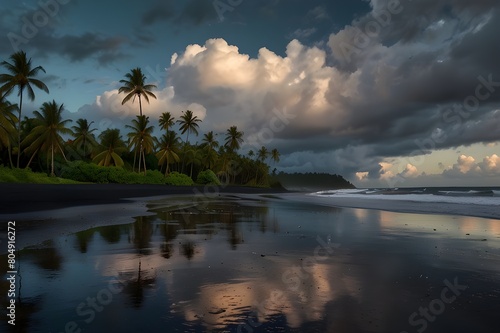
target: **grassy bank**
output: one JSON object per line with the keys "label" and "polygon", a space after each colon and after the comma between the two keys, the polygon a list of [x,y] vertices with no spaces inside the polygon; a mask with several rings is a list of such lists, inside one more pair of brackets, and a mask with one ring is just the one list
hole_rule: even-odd
{"label": "grassy bank", "polygon": [[[139,173],[130,171],[117,167],[105,167],[94,164],[77,161],[68,163],[63,169],[61,173],[61,177],[51,177],[44,173],[40,173],[34,172],[29,169],[11,169],[0,165],[0,183],[21,183],[44,184],[80,184],[85,183],[108,184],[112,183],[117,184],[157,184],[187,186],[195,185],[195,183],[190,177],[184,174],[173,172],[166,176],[160,172],[155,170],[149,170],[145,173]],[[219,185],[220,183],[213,171],[207,170],[200,173],[196,180],[196,184],[200,185],[211,184]]]}
{"label": "grassy bank", "polygon": [[44,184],[80,184],[83,183],[78,181],[57,177],[50,177],[44,173],[38,173],[34,172],[29,169],[11,169],[0,165],[0,183],[21,183]]}

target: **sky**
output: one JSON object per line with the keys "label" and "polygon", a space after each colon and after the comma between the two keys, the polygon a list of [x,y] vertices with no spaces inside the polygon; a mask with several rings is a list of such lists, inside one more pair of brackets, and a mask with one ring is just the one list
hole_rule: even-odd
{"label": "sky", "polygon": [[[160,113],[169,111],[178,119],[184,110],[190,109],[201,119],[200,136],[189,139],[194,143],[212,129],[222,142],[226,128],[235,125],[244,132],[245,143],[240,152],[257,151],[262,145],[280,150],[281,161],[271,166],[286,172],[324,172],[340,174],[360,187],[461,186],[500,186],[500,42],[500,2],[496,0],[308,0],[147,0],[137,1],[87,0],[3,0],[0,4],[0,60],[6,60],[15,51],[24,50],[36,66],[41,64],[47,72],[39,77],[49,86],[50,94],[37,90],[35,102],[27,102],[23,107],[26,116],[46,101],[64,102],[67,117],[74,120],[84,118],[93,121],[97,132],[110,128],[124,128],[138,113],[138,102],[120,105],[124,95],[118,93],[119,81],[133,68],[140,67],[150,83],[157,85],[156,98],[143,106],[144,112],[156,126]],[[15,103],[18,97],[11,95],[9,99]]]}

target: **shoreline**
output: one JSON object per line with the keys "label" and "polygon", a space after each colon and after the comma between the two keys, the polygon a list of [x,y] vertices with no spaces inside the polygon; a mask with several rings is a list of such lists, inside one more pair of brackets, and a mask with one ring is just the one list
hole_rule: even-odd
{"label": "shoreline", "polygon": [[[22,248],[33,245],[39,245],[57,235],[70,234],[96,227],[132,223],[137,216],[145,216],[154,214],[148,206],[151,202],[170,198],[177,200],[182,197],[189,198],[203,192],[204,187],[185,187],[146,185],[91,184],[87,185],[38,185],[34,184],[22,185],[18,184],[7,186],[0,184],[0,218],[3,222],[16,221],[16,230],[23,236],[18,239],[17,247]],[[243,200],[255,200],[284,201],[340,208],[376,210],[410,214],[464,216],[500,220],[500,214],[497,207],[478,205],[465,205],[434,203],[423,203],[408,201],[393,201],[374,199],[338,198],[314,196],[307,193],[291,192],[274,189],[234,187],[219,188],[218,197],[235,196]],[[214,189],[210,187],[210,198],[214,198]]]}
{"label": "shoreline", "polygon": [[[371,209],[402,213],[421,214],[454,215],[496,219],[500,220],[500,212],[496,206],[473,204],[467,205],[437,202],[417,202],[409,200],[392,201],[372,198],[368,199],[358,198],[330,197],[314,196],[307,192],[298,192],[281,189],[235,186],[185,186],[118,184],[79,184],[75,185],[53,184],[5,184],[0,184],[0,217],[4,219],[10,216],[25,219],[40,220],[42,216],[49,218],[54,211],[77,209],[87,206],[98,207],[131,202],[143,202],[174,196],[195,195],[207,193],[211,196],[215,193],[220,195],[229,194],[238,195],[243,198],[254,198],[261,195],[273,195],[277,199],[287,200],[340,208]],[[273,196],[266,196],[265,200],[273,200]]]}
{"label": "shoreline", "polygon": [[[0,215],[25,213],[61,209],[80,206],[122,203],[129,199],[177,195],[193,195],[205,192],[205,186],[183,186],[128,184],[74,184],[70,185],[62,184],[12,184],[2,183],[0,187]],[[287,190],[281,189],[235,186],[208,186],[207,189],[212,195],[217,187],[219,194],[233,194],[242,193],[246,194],[287,193]]]}
{"label": "shoreline", "polygon": [[337,197],[339,198],[315,196],[304,193],[284,193],[277,196],[281,199],[333,207],[359,209],[379,210],[399,213],[418,214],[448,215],[455,216],[466,216],[500,220],[500,212],[497,206],[473,204],[467,205],[451,203],[418,202],[409,200],[403,200],[393,201],[372,198],[368,199],[353,198]]}

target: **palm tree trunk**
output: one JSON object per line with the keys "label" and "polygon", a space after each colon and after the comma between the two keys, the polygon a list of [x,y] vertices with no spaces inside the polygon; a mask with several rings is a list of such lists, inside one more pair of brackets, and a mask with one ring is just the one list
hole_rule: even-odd
{"label": "palm tree trunk", "polygon": [[142,113],[142,107],[141,94],[139,94],[139,98],[140,112],[140,113],[141,118],[143,114]]}
{"label": "palm tree trunk", "polygon": [[26,169],[29,168],[30,165],[34,157],[37,153],[39,150],[40,149],[37,149],[32,156],[28,162],[27,167],[26,165]]}
{"label": "palm tree trunk", "polygon": [[142,156],[141,151],[139,151],[139,155],[138,166],[138,173],[142,172],[141,171],[141,160]]}
{"label": "palm tree trunk", "polygon": [[143,153],[143,158],[144,172],[146,175],[147,170],[145,158],[145,153],[143,148],[142,155]]}
{"label": "palm tree trunk", "polygon": [[9,139],[8,152],[9,160],[11,168],[13,168],[14,164],[13,165],[12,155],[12,151],[10,141]]}
{"label": "palm tree trunk", "polygon": [[54,147],[52,143],[51,150],[51,176],[53,177],[55,176],[54,169]]}
{"label": "palm tree trunk", "polygon": [[136,159],[137,155],[137,150],[134,150],[134,154],[133,167],[133,172],[135,172]]}
{"label": "palm tree trunk", "polygon": [[18,128],[18,146],[17,163],[16,167],[19,168],[20,166],[21,143],[21,124],[22,108],[23,94],[24,86],[21,86],[20,91],[20,100],[19,109]]}
{"label": "palm tree trunk", "polygon": [[86,138],[84,135],[83,144],[83,151],[84,155],[83,157],[85,161],[86,159]]}

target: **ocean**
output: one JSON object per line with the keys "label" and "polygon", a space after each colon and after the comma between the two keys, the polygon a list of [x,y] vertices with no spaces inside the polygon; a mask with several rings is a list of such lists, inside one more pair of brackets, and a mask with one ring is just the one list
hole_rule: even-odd
{"label": "ocean", "polygon": [[412,188],[382,188],[360,189],[350,189],[330,190],[314,192],[310,195],[323,197],[377,199],[391,200],[395,201],[399,200],[419,202],[447,203],[467,205],[493,205],[500,206],[500,187],[416,187]]}

